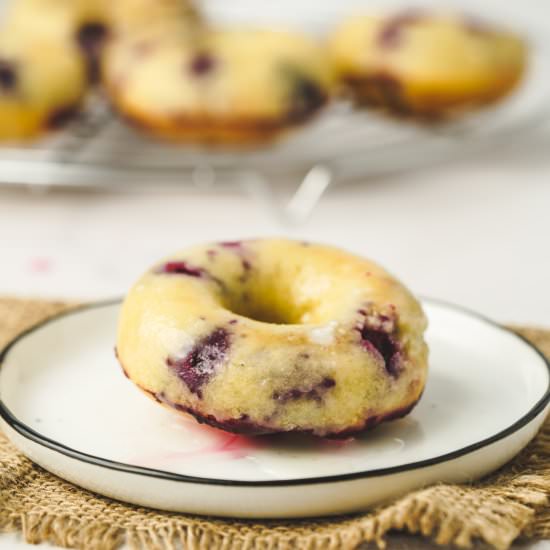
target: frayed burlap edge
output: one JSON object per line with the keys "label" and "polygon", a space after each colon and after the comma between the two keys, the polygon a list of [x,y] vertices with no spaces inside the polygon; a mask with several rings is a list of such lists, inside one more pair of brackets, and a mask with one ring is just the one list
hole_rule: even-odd
{"label": "frayed burlap edge", "polygon": [[[187,550],[318,549],[354,548],[363,542],[374,541],[383,547],[385,534],[391,530],[400,530],[431,537],[438,543],[468,547],[479,539],[498,549],[506,549],[519,536],[545,538],[550,536],[550,422],[547,421],[539,435],[515,460],[485,480],[471,485],[442,484],[411,493],[389,504],[365,514],[322,520],[247,522],[208,518],[155,511],[120,503],[80,489],[48,473],[18,453],[0,433],[0,531],[22,531],[27,541],[33,543],[48,542],[64,547],[97,550],[115,550],[125,543],[136,549],[172,550],[179,547]],[[8,299],[0,299],[0,346],[24,328],[67,307],[61,303]],[[550,331],[516,329],[550,355]]]}

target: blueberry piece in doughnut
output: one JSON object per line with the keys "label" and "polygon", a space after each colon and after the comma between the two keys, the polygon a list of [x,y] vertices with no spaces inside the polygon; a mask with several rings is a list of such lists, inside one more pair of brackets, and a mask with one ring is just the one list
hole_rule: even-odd
{"label": "blueberry piece in doughnut", "polygon": [[249,260],[248,260],[244,258],[241,261],[242,266],[244,271],[247,272],[251,270],[252,269],[252,265]]}
{"label": "blueberry piece in doughnut", "polygon": [[319,386],[325,389],[329,389],[335,386],[336,384],[335,380],[333,378],[329,377],[325,377],[322,381]]}
{"label": "blueberry piece in doughnut", "polygon": [[76,40],[79,46],[86,58],[88,71],[88,78],[91,83],[95,83],[99,80],[100,74],[100,64],[99,60],[101,51],[108,36],[108,29],[106,25],[100,22],[92,22],[82,24],[76,34]]}
{"label": "blueberry piece in doughnut", "polygon": [[184,261],[172,261],[166,263],[161,269],[161,273],[170,274],[176,274],[185,275],[193,277],[201,277],[207,272],[202,268],[193,266]]}
{"label": "blueberry piece in doughnut", "polygon": [[78,106],[72,105],[66,105],[58,108],[52,111],[48,117],[45,124],[46,128],[53,130],[62,128],[72,120],[78,114],[79,110]]}
{"label": "blueberry piece in doughnut", "polygon": [[205,52],[198,52],[192,59],[190,65],[190,71],[195,75],[200,77],[212,72],[216,64],[215,59],[211,53]]}
{"label": "blueberry piece in doughnut", "polygon": [[214,373],[217,366],[224,361],[230,346],[230,340],[228,332],[222,328],[218,328],[198,342],[193,348],[185,357],[181,358],[168,357],[166,363],[185,384],[191,392],[202,398],[202,393],[201,389],[208,381]]}
{"label": "blueberry piece in doughnut", "polygon": [[241,258],[241,263],[243,271],[242,275],[239,278],[239,280],[242,284],[246,283],[247,280],[250,275],[252,269],[252,265],[250,261],[249,260],[245,258]]}
{"label": "blueberry piece in doughnut", "polygon": [[378,35],[378,43],[385,48],[392,48],[398,46],[402,37],[403,31],[408,25],[415,23],[423,19],[426,15],[416,10],[408,10],[402,13],[397,14],[387,20],[381,29]]}
{"label": "blueberry piece in doughnut", "polygon": [[184,275],[195,278],[203,278],[211,281],[218,285],[222,291],[226,291],[225,284],[219,278],[215,277],[208,271],[202,267],[198,267],[184,261],[171,261],[166,263],[159,269],[155,272],[160,274],[177,275]]}
{"label": "blueberry piece in doughnut", "polygon": [[361,331],[362,343],[367,350],[379,354],[383,360],[387,372],[394,378],[398,376],[400,371],[401,352],[400,347],[395,338],[390,334],[379,329],[364,327]]}
{"label": "blueberry piece in doughnut", "polygon": [[92,55],[96,55],[107,37],[108,31],[105,24],[98,22],[89,22],[80,26],[77,32],[76,38],[79,45],[83,51]]}
{"label": "blueberry piece in doughnut", "polygon": [[407,115],[411,112],[403,95],[403,89],[399,80],[388,73],[379,73],[362,79],[361,84],[363,92],[363,100],[368,104],[374,106],[386,107],[392,111],[395,115]]}
{"label": "blueberry piece in doughnut", "polygon": [[295,123],[299,123],[306,120],[321,107],[327,102],[327,95],[318,83],[304,75],[296,74],[292,76],[291,94],[289,99],[290,105],[287,115],[289,121]]}
{"label": "blueberry piece in doughnut", "polygon": [[295,388],[294,389],[288,390],[281,392],[276,391],[272,393],[272,398],[276,401],[278,401],[282,403],[286,403],[288,401],[295,400],[301,398],[309,392]]}
{"label": "blueberry piece in doughnut", "polygon": [[14,64],[10,62],[0,59],[0,91],[12,92],[16,88],[17,84],[17,73]]}
{"label": "blueberry piece in doughnut", "polygon": [[272,398],[282,404],[304,398],[320,402],[322,400],[322,396],[325,391],[335,386],[336,384],[335,380],[330,377],[325,377],[322,381],[312,386],[305,388],[293,388],[289,390],[279,391],[273,391]]}

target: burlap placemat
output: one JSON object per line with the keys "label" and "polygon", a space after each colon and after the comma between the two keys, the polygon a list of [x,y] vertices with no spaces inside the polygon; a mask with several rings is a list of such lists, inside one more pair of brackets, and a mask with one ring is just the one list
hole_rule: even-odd
{"label": "burlap placemat", "polygon": [[[412,493],[368,513],[324,520],[244,522],[161,512],[120,503],[80,489],[48,473],[24,457],[0,433],[0,529],[4,531],[22,531],[28,542],[37,543],[46,541],[66,547],[101,550],[116,549],[126,542],[135,548],[160,550],[182,548],[186,550],[281,549],[285,548],[310,549],[354,548],[362,542],[373,541],[383,544],[385,534],[390,530],[404,530],[433,538],[439,543],[453,543],[464,548],[479,539],[499,549],[506,549],[518,536],[550,538],[550,421],[547,421],[542,431],[523,453],[501,470],[483,481],[469,485],[442,484]],[[0,298],[0,347],[18,332],[36,322],[67,307],[60,303]],[[518,328],[520,332],[550,356],[550,331]]]}

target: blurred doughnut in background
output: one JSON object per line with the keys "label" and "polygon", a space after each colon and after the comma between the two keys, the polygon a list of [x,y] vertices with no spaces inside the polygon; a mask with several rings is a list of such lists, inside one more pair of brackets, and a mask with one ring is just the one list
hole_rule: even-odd
{"label": "blurred doughnut in background", "polygon": [[527,48],[523,40],[511,32],[500,29],[482,21],[461,15],[439,15],[417,10],[407,10],[389,15],[352,17],[343,22],[331,37],[331,53],[337,71],[347,89],[359,103],[366,106],[381,107],[393,114],[436,118],[492,103],[505,97],[521,80],[527,61]]}

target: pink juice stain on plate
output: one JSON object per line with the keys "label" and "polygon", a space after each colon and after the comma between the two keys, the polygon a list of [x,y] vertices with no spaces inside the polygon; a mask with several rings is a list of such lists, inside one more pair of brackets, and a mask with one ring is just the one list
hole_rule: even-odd
{"label": "pink juice stain on plate", "polygon": [[[154,453],[144,456],[133,457],[129,462],[146,467],[157,467],[161,464],[175,463],[201,457],[208,457],[223,456],[232,460],[239,460],[247,457],[251,451],[268,447],[288,446],[287,436],[283,434],[278,434],[254,437],[227,432],[204,424],[199,424],[195,420],[180,418],[177,423],[185,431],[184,435],[191,436],[195,435],[201,438],[209,438],[203,445],[191,450],[175,451]],[[299,446],[305,445],[306,449],[332,453],[342,450],[355,442],[354,438],[336,440],[332,439],[307,438],[299,440]]]}
{"label": "pink juice stain on plate", "polygon": [[179,422],[184,428],[188,435],[195,434],[201,436],[209,436],[210,441],[202,446],[191,450],[166,452],[156,453],[145,456],[134,457],[130,462],[148,467],[152,467],[156,464],[163,463],[173,463],[182,460],[204,456],[209,456],[224,455],[231,459],[236,460],[245,458],[251,450],[260,448],[265,445],[259,440],[261,439],[223,431],[203,424],[199,424],[193,420],[183,420]]}

